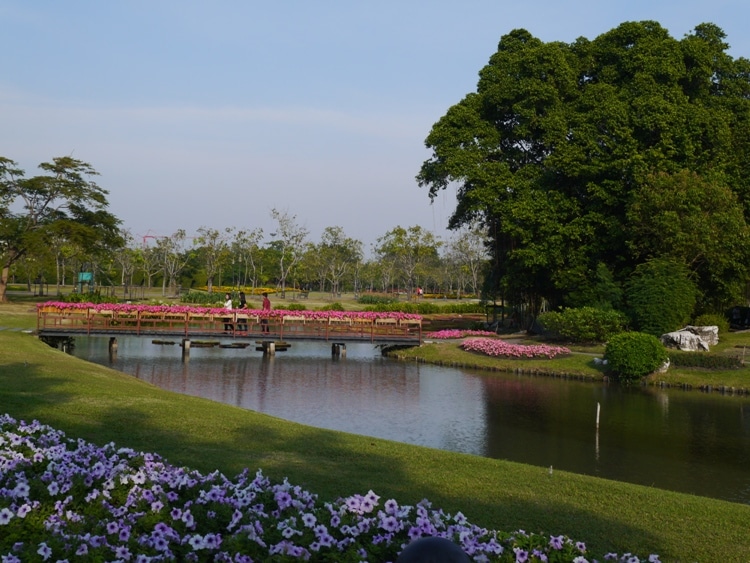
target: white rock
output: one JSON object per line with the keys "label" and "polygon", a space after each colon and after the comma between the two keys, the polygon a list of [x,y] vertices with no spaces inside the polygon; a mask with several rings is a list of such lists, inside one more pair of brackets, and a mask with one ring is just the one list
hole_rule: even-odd
{"label": "white rock", "polygon": [[664,334],[660,337],[660,341],[668,348],[676,348],[683,351],[709,351],[709,345],[698,335],[690,331],[685,330],[681,330]]}

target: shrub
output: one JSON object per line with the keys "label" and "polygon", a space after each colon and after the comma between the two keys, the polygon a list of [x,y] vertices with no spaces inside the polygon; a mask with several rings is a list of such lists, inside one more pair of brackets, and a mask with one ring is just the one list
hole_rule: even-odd
{"label": "shrub", "polygon": [[359,296],[357,300],[360,304],[369,305],[375,305],[388,304],[398,302],[395,298],[385,295],[369,294],[364,294]]}
{"label": "shrub", "polygon": [[389,303],[381,303],[371,304],[363,308],[365,311],[378,312],[398,312],[419,314],[423,315],[430,314],[462,314],[485,313],[485,306],[479,303],[466,303],[438,304],[430,302],[405,302],[393,301]]}
{"label": "shrub", "polygon": [[679,329],[687,324],[692,315],[697,299],[697,289],[690,277],[690,272],[684,264],[665,259],[654,259],[639,265],[626,286],[626,296],[632,318],[637,330],[656,336]]}
{"label": "shrub", "polygon": [[345,311],[345,309],[343,305],[339,302],[334,302],[320,308],[321,311]]}
{"label": "shrub", "polygon": [[284,306],[285,311],[286,310],[293,311],[302,311],[307,310],[307,308],[304,304],[298,303],[291,303],[289,304]]}
{"label": "shrub", "polygon": [[603,342],[608,340],[614,335],[623,331],[627,324],[627,317],[621,312],[613,310],[604,310],[591,307],[565,309],[559,312],[547,312],[540,315],[538,321],[543,328],[559,338],[576,342]]}
{"label": "shrub", "polygon": [[652,335],[638,332],[623,332],[612,337],[606,347],[604,357],[607,361],[609,370],[613,373],[618,380],[624,383],[636,382],[645,376],[653,372],[663,365],[669,359],[666,349],[659,339]]}
{"label": "shrub", "polygon": [[476,302],[457,302],[453,303],[449,303],[444,305],[439,305],[437,312],[441,313],[460,314],[467,314],[486,313],[486,308],[484,304]]}
{"label": "shrub", "polygon": [[671,365],[687,368],[695,368],[720,370],[731,369],[738,369],[743,367],[742,360],[736,356],[728,356],[704,352],[692,352],[675,350],[669,352]]}
{"label": "shrub", "polygon": [[728,332],[730,328],[729,321],[724,316],[716,314],[702,314],[693,321],[693,326],[717,326],[720,334]]}
{"label": "shrub", "polygon": [[210,293],[203,291],[197,291],[191,290],[182,296],[180,300],[184,303],[189,303],[203,305],[213,305],[218,304],[223,307],[225,293],[217,291]]}
{"label": "shrub", "polygon": [[105,303],[118,303],[119,299],[115,296],[102,296],[99,291],[87,293],[88,292],[73,292],[66,295],[60,296],[58,300],[62,302],[75,303],[92,303],[96,304]]}

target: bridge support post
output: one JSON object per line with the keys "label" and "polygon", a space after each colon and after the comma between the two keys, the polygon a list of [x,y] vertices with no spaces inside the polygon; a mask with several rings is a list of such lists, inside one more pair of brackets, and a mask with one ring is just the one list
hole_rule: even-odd
{"label": "bridge support post", "polygon": [[331,351],[333,357],[346,357],[346,343],[333,343]]}
{"label": "bridge support post", "polygon": [[109,356],[110,362],[114,361],[117,358],[118,344],[116,337],[110,337],[108,345]]}
{"label": "bridge support post", "polygon": [[182,359],[183,363],[185,363],[189,361],[190,350],[191,340],[186,338],[182,340]]}

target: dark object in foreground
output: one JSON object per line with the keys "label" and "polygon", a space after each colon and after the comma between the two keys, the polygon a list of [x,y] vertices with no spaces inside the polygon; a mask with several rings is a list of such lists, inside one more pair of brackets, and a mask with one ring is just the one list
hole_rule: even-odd
{"label": "dark object in foreground", "polygon": [[395,563],[470,563],[469,557],[459,546],[447,539],[439,537],[423,537],[409,544],[401,553]]}

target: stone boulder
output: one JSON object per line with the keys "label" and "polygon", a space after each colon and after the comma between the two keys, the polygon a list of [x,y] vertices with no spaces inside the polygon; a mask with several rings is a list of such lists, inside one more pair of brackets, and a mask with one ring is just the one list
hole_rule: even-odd
{"label": "stone boulder", "polygon": [[719,343],[719,330],[718,326],[712,325],[710,326],[687,326],[682,329],[693,333],[699,336],[711,347]]}
{"label": "stone boulder", "polygon": [[660,337],[660,341],[668,348],[676,348],[683,351],[708,351],[710,345],[715,345],[718,341],[718,327],[714,326],[695,327],[691,326],[687,326],[681,330],[664,334]]}

